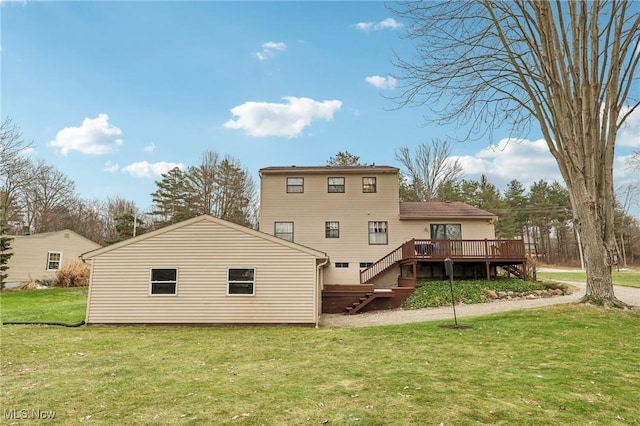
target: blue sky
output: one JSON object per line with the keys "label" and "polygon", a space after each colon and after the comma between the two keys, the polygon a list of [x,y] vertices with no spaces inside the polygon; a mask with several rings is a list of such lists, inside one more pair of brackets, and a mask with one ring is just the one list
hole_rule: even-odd
{"label": "blue sky", "polygon": [[[75,181],[78,193],[82,198],[97,199],[119,196],[135,201],[140,209],[148,211],[159,175],[174,166],[197,165],[205,149],[237,157],[259,183],[258,169],[269,166],[322,165],[340,150],[359,155],[361,162],[398,166],[393,153],[400,146],[414,147],[433,140],[463,137],[466,129],[425,125],[421,108],[396,109],[390,98],[399,93],[391,74],[397,71],[392,64],[394,51],[406,59],[414,54],[410,40],[402,38],[403,26],[382,2],[37,2],[0,0],[1,28],[1,116],[12,118],[35,148],[30,155],[54,165]],[[510,179],[518,179],[527,186],[540,179],[561,180],[554,162],[536,131],[520,136],[521,143],[503,145],[509,134],[506,128],[504,134],[494,133],[494,139],[454,144],[453,154],[464,163],[466,179],[478,179],[482,173],[502,189]],[[619,137],[615,170],[616,184],[640,183],[640,177],[624,168],[624,157],[640,146],[640,114],[636,114]]]}

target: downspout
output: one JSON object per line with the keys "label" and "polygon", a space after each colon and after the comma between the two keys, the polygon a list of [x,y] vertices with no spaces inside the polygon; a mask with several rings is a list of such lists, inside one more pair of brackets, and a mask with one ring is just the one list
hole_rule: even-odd
{"label": "downspout", "polygon": [[318,312],[318,307],[321,307],[321,300],[322,302],[321,296],[320,281],[321,268],[322,268],[328,265],[330,260],[328,255],[323,263],[317,265],[316,278],[315,288],[317,293],[315,299],[316,301],[315,328],[319,328],[319,319],[321,312]]}

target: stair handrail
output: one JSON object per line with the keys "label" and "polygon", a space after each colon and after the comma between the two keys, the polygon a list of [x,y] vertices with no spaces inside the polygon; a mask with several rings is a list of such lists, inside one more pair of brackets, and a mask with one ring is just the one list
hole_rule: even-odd
{"label": "stair handrail", "polygon": [[360,272],[360,283],[362,284],[366,283],[370,280],[376,276],[380,274],[399,261],[403,259],[403,249],[406,243],[412,243],[413,239],[410,242],[404,243],[400,246],[383,257],[365,269]]}

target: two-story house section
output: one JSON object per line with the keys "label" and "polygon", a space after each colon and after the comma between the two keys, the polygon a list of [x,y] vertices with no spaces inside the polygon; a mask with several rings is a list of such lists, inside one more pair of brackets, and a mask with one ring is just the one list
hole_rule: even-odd
{"label": "two-story house section", "polygon": [[399,216],[399,169],[390,166],[306,167],[268,167],[260,170],[261,186],[260,217],[259,230],[330,254],[331,265],[325,270],[325,284],[358,284],[360,270],[379,259],[402,242],[408,236],[398,228]]}
{"label": "two-story house section", "polygon": [[455,274],[459,276],[494,276],[497,268],[515,264],[524,265],[525,260],[520,241],[511,242],[495,239],[496,214],[459,202],[399,202],[399,168],[372,165],[340,167],[322,166],[306,167],[268,167],[260,170],[261,186],[260,231],[322,251],[329,255],[330,263],[324,270],[324,284],[345,285],[371,283],[377,288],[415,283],[417,278],[443,277],[443,259],[450,258],[456,262]]}

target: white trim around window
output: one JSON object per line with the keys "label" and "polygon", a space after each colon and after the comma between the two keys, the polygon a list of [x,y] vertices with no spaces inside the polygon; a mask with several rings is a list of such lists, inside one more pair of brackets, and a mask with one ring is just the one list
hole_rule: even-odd
{"label": "white trim around window", "polygon": [[388,221],[371,221],[368,223],[369,245],[384,245],[388,244]]}
{"label": "white trim around window", "polygon": [[177,296],[178,276],[178,268],[168,267],[161,267],[157,268],[151,268],[149,276],[149,295],[154,297],[159,296],[159,297],[170,296]]}
{"label": "white trim around window", "polygon": [[59,270],[62,264],[62,252],[56,251],[49,251],[47,255],[47,259],[46,270],[49,271],[55,271]]}
{"label": "white trim around window", "polygon": [[227,269],[227,296],[255,296],[255,288],[256,268],[252,267],[231,267]]}

